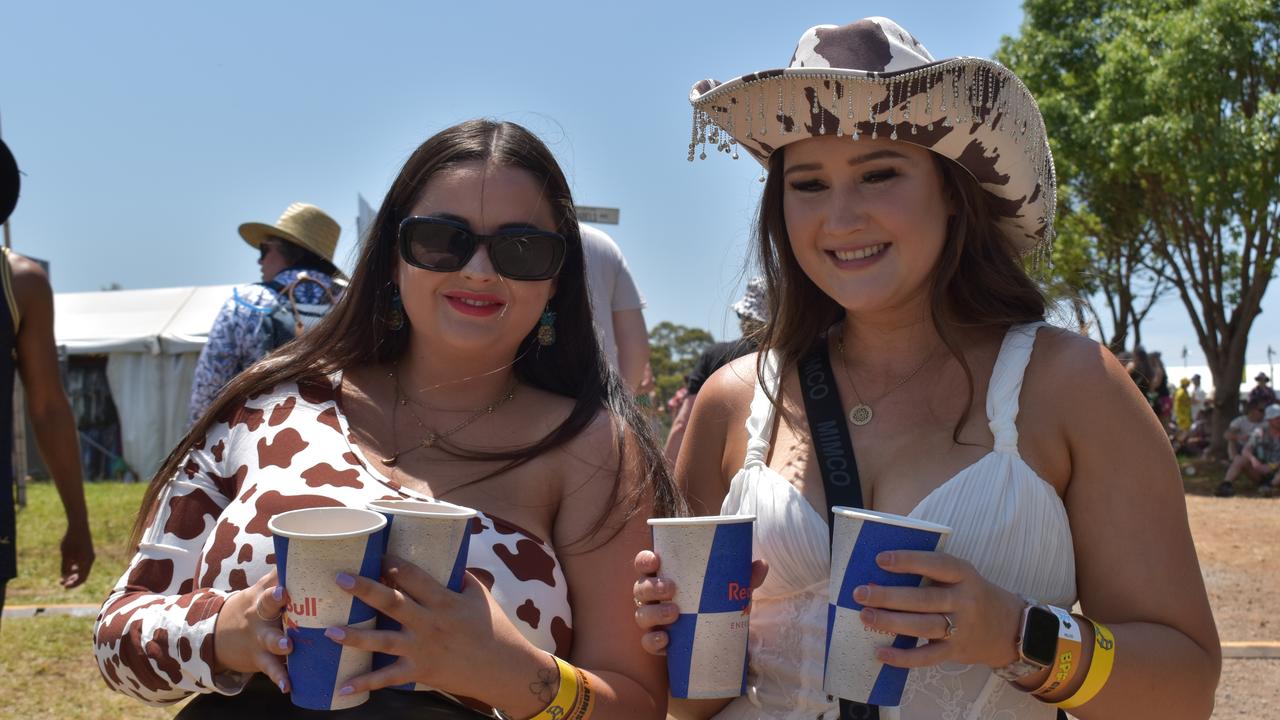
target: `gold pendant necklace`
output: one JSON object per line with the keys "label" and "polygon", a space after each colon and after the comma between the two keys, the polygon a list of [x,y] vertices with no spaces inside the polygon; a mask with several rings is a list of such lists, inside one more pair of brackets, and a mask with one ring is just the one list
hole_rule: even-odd
{"label": "gold pendant necklace", "polygon": [[395,449],[393,453],[380,459],[384,466],[395,468],[403,454],[422,448],[427,449],[435,447],[438,442],[460,431],[484,416],[492,414],[514,396],[517,384],[514,379],[502,396],[490,403],[473,411],[465,420],[442,432],[428,429],[416,411],[412,407],[399,382],[398,374],[393,370],[387,374],[393,379],[395,387],[395,396],[392,412],[392,447],[399,448],[396,439],[396,411],[399,406],[406,406],[423,435],[417,442],[404,449]]}
{"label": "gold pendant necklace", "polygon": [[[857,402],[848,414],[848,421],[858,427],[867,425],[875,417],[870,403],[863,401],[850,372],[845,354],[842,331],[840,336],[837,340],[837,348],[846,377],[855,394]],[[936,351],[931,351],[916,368],[871,402],[879,402],[910,380],[924,368],[932,359]]]}

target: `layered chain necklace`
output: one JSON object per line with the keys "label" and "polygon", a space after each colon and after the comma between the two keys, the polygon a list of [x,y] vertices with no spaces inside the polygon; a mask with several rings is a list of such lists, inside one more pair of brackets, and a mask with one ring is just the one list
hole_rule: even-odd
{"label": "layered chain necklace", "polygon": [[843,340],[843,331],[837,341],[837,348],[846,377],[854,392],[857,403],[848,413],[848,421],[856,426],[866,426],[875,416],[870,404],[879,402],[904,385],[921,371],[935,357],[936,349],[929,352],[924,359],[917,367],[874,400],[867,402],[862,399],[850,372],[846,358]]}
{"label": "layered chain necklace", "polygon": [[[392,444],[395,449],[392,454],[381,458],[381,462],[388,467],[395,467],[403,454],[416,450],[434,448],[439,442],[453,435],[487,415],[491,415],[514,396],[517,386],[515,378],[501,396],[488,404],[474,410],[462,421],[444,431],[436,431],[428,428],[410,402],[400,383],[398,375],[394,369],[387,373],[395,385],[395,398],[392,409]],[[410,446],[400,449],[396,440],[396,419],[397,409],[401,406],[405,406],[413,417],[422,436]]]}

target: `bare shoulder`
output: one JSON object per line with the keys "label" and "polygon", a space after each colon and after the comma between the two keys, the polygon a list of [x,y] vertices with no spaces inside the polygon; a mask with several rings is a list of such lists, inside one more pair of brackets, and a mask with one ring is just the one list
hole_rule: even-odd
{"label": "bare shoulder", "polygon": [[47,283],[48,279],[47,274],[41,265],[35,261],[18,253],[10,251],[9,254],[9,259],[15,279],[19,276],[32,277],[42,279]]}
{"label": "bare shoulder", "polygon": [[32,294],[46,294],[51,292],[48,275],[40,264],[28,258],[17,253],[9,252],[9,260],[14,283],[14,291],[20,303],[24,296]]}
{"label": "bare shoulder", "polygon": [[1071,331],[1055,328],[1044,328],[1039,331],[1024,379],[1019,412],[1020,444],[1028,461],[1047,480],[1063,491],[1088,457],[1099,454],[1112,457],[1116,451],[1109,448],[1117,439],[1126,438],[1130,449],[1140,441],[1154,452],[1168,447],[1155,416],[1121,364],[1105,346]]}
{"label": "bare shoulder", "polygon": [[1066,329],[1047,327],[1041,329],[1038,333],[1024,383],[1024,394],[1030,401],[1039,399],[1052,402],[1068,413],[1095,410],[1097,404],[1110,405],[1122,400],[1116,392],[1136,390],[1126,371],[1110,350],[1096,341]]}
{"label": "bare shoulder", "polygon": [[641,465],[639,459],[643,449],[637,436],[622,418],[606,408],[601,408],[589,422],[559,452],[555,471],[559,488],[559,504],[553,534],[558,546],[588,547],[592,538],[602,531],[607,536],[627,519],[629,505],[626,499],[647,495],[643,486],[649,478],[638,470]]}
{"label": "bare shoulder", "polygon": [[[597,464],[617,457],[616,443],[619,431],[625,424],[623,420],[607,409],[599,408],[593,417],[566,445],[566,450],[571,457],[579,461],[586,461]],[[567,403],[564,408],[557,408],[555,412],[557,423],[564,420],[572,410],[574,404],[566,398],[560,398]]]}
{"label": "bare shoulder", "polygon": [[[569,418],[575,407],[574,399],[527,384],[521,383],[518,393],[515,397],[518,401],[515,405],[536,437],[542,437],[553,431]],[[592,421],[593,425],[601,420],[597,417]]]}
{"label": "bare shoulder", "polygon": [[697,395],[697,407],[704,407],[717,410],[717,415],[740,415],[745,418],[757,384],[759,353],[750,353],[734,360],[718,369],[704,384]]}

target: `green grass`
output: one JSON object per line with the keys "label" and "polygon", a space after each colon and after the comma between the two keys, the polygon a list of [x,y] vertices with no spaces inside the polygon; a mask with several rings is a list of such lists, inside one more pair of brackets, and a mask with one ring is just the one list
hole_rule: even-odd
{"label": "green grass", "polygon": [[[176,709],[151,707],[108,689],[98,671],[92,653],[93,617],[48,616],[33,618],[7,618],[0,627],[0,718],[118,718],[143,719],[172,717]],[[46,481],[28,486],[28,506],[18,512],[18,559],[20,576],[8,584],[6,607],[33,604],[101,604],[133,553],[125,546],[146,485],[103,482],[85,484],[85,490],[97,558],[86,583],[72,590],[61,589],[59,543],[66,528],[65,517],[54,485]]]}
{"label": "green grass", "polygon": [[126,546],[128,535],[146,487],[145,483],[94,482],[84,485],[96,555],[96,560],[86,583],[72,590],[63,589],[59,584],[61,562],[59,545],[66,528],[65,516],[55,488],[51,482],[37,482],[28,486],[28,506],[17,513],[17,544],[19,577],[9,582],[6,605],[47,604],[100,604],[123,571],[132,553]]}
{"label": "green grass", "polygon": [[175,712],[174,708],[151,707],[107,688],[98,671],[92,653],[92,617],[50,617],[24,619],[8,618],[0,627],[0,718],[29,719],[39,718],[132,719],[170,718]]}

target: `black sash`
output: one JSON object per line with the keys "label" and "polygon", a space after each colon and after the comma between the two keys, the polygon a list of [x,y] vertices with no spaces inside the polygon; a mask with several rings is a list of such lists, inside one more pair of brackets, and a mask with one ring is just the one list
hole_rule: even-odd
{"label": "black sash", "polygon": [[[833,506],[863,508],[860,480],[852,442],[845,419],[843,405],[838,392],[826,341],[817,344],[812,352],[801,361],[798,368],[805,410],[816,455],[822,475],[826,498],[829,540],[834,527]],[[878,720],[879,713],[877,706],[839,699],[840,720]]]}

